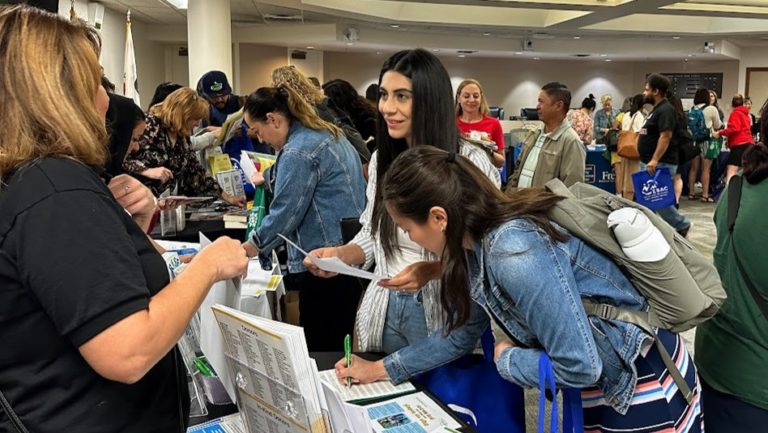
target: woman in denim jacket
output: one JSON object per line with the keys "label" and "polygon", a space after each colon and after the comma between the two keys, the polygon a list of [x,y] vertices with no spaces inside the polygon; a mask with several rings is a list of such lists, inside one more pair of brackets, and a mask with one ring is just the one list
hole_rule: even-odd
{"label": "woman in denim jacket", "polygon": [[[270,205],[269,213],[244,246],[250,257],[258,255],[262,262],[268,262],[273,249],[284,241],[276,235],[281,234],[306,250],[341,245],[342,239],[340,221],[344,218],[358,218],[365,206],[365,184],[357,154],[339,128],[319,118],[312,107],[288,87],[266,88],[259,89],[248,97],[244,106],[244,120],[257,133],[259,140],[268,144],[279,153],[270,175],[274,180],[273,200]],[[288,270],[295,275],[300,294],[300,323],[304,328],[309,351],[337,351],[345,336],[353,332],[355,313],[362,289],[354,277],[338,276],[330,280],[318,278],[309,273],[302,262],[302,254],[293,247],[288,246]]]}
{"label": "woman in denim jacket", "polygon": [[[391,279],[371,283],[366,291],[357,314],[356,327],[359,350],[389,353],[383,360],[371,362],[355,357],[349,370],[342,362],[337,365],[337,374],[364,383],[385,379],[400,383],[416,374],[430,370],[454,360],[472,351],[489,323],[487,316],[479,306],[473,304],[470,318],[464,326],[447,336],[444,332],[446,317],[441,306],[439,282],[440,263],[435,255],[409,240],[406,234],[397,228],[388,215],[380,199],[382,175],[393,167],[393,159],[413,145],[428,145],[458,152],[467,157],[498,188],[500,184],[499,173],[485,150],[460,138],[454,111],[453,91],[447,71],[433,54],[422,49],[400,51],[389,58],[382,67],[379,80],[377,147],[369,164],[368,203],[360,219],[363,228],[351,242],[341,247],[316,249],[309,254],[321,257],[337,257],[346,263],[367,268],[375,261],[377,273],[392,276]],[[311,272],[321,276],[332,275],[315,268],[305,261]]]}
{"label": "woman in denim jacket", "polygon": [[562,198],[540,189],[525,189],[508,196],[498,192],[470,162],[454,153],[421,146],[409,150],[398,157],[383,181],[382,199],[396,224],[407,232],[413,241],[442,257],[442,296],[453,308],[449,329],[457,329],[468,320],[469,306],[473,301],[483,306],[504,328],[510,339],[497,343],[495,357],[498,370],[504,378],[525,387],[538,386],[538,367],[540,354],[545,353],[551,358],[558,386],[582,389],[585,431],[703,432],[697,374],[679,335],[659,329],[657,335],[694,392],[692,403],[688,404],[666,369],[652,338],[635,325],[586,315],[580,300],[590,299],[628,309],[647,309],[647,302],[613,262],[548,219],[547,212]]}

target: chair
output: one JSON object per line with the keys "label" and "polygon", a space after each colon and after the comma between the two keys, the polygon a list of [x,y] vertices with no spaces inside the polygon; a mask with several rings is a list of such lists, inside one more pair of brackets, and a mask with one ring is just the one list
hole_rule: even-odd
{"label": "chair", "polygon": [[528,120],[539,120],[538,115],[536,108],[521,108],[520,114],[523,119]]}
{"label": "chair", "polygon": [[503,120],[505,117],[505,111],[503,107],[489,107],[489,109],[488,116],[498,118],[496,119]]}

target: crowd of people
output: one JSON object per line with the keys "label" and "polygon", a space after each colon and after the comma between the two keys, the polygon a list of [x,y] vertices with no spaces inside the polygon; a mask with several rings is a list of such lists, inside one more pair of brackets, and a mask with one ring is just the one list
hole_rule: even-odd
{"label": "crowd of people", "polygon": [[[725,137],[730,151],[726,180],[740,187],[725,191],[714,213],[718,236],[714,261],[729,298],[718,315],[699,326],[695,365],[679,333],[588,314],[579,300],[590,299],[632,311],[648,311],[649,301],[616,262],[552,220],[550,212],[562,198],[541,187],[554,178],[569,186],[585,180],[586,144],[605,139],[613,130],[636,133],[638,159],[611,153],[620,196],[633,198],[631,173],[666,168],[675,176],[681,163],[679,134],[689,122],[664,75],[649,74],[643,92],[627,99],[621,111],[614,108],[611,95],[602,95],[600,111],[592,94],[571,112],[571,91],[560,81],[541,86],[536,107],[541,126],[527,136],[507,185],[499,177],[506,153],[501,123],[489,115],[487,96],[478,80],[463,80],[454,94],[447,70],[432,52],[421,49],[400,50],[383,62],[373,94],[362,97],[349,82],[336,78],[319,87],[293,66],[277,67],[268,86],[236,96],[223,73],[213,70],[202,77],[195,90],[172,83],[160,84],[147,114],[117,95],[108,94],[99,61],[100,41],[95,30],[27,6],[0,6],[0,129],[0,339],[6,346],[0,353],[0,430],[41,432],[186,431],[190,402],[177,342],[214,283],[245,274],[250,256],[267,266],[283,235],[314,257],[333,257],[389,277],[362,288],[357,279],[320,270],[293,246],[287,246],[287,268],[300,295],[300,322],[310,351],[337,351],[346,334],[353,334],[360,352],[385,352],[378,362],[357,357],[335,365],[337,377],[359,383],[387,380],[398,383],[453,362],[474,351],[493,321],[504,335],[496,341],[494,362],[502,378],[526,388],[538,386],[541,353],[551,358],[557,385],[581,390],[585,428],[591,431],[704,432],[751,432],[768,422],[768,382],[757,373],[768,358],[768,317],[763,317],[768,276],[762,270],[767,229],[760,214],[767,199],[768,148],[753,137],[768,132],[768,103],[764,105],[756,132],[743,96],[736,94],[726,123],[711,91],[699,89],[692,110],[700,110],[708,138],[695,141],[699,152],[691,165],[707,173]],[[246,242],[221,237],[195,255],[182,274],[171,280],[160,249],[147,234],[162,192],[213,196],[239,207],[245,199],[227,194],[205,170],[195,151],[218,146],[226,153],[258,149],[276,153],[276,164],[252,181],[264,185],[272,197],[267,216]],[[672,205],[657,213],[683,237],[690,228],[690,222]],[[362,227],[352,240],[344,240],[340,222],[357,219]],[[734,218],[727,200],[738,195],[741,204]],[[702,202],[713,199],[702,174]],[[673,380],[667,355],[685,383]],[[696,175],[690,174],[689,197],[695,198]]]}

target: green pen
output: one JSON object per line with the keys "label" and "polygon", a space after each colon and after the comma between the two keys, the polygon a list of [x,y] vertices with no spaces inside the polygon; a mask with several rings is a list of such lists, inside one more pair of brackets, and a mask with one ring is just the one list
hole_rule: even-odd
{"label": "green pen", "polygon": [[[351,366],[351,338],[349,334],[347,334],[344,340],[344,349],[347,369]],[[347,375],[346,380],[348,388],[352,383],[352,377]]]}
{"label": "green pen", "polygon": [[210,369],[207,364],[205,360],[201,358],[195,358],[194,362],[200,373],[206,376],[210,377],[214,376],[213,372]]}

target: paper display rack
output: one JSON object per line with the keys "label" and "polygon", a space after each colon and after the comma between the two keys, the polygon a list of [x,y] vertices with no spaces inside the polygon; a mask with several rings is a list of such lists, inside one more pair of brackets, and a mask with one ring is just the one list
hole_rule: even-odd
{"label": "paper display rack", "polygon": [[227,355],[227,360],[231,375],[236,384],[237,404],[240,413],[249,433],[316,433],[327,432],[322,414],[317,413],[313,414],[309,413],[305,399],[298,393],[287,386],[248,366]]}

